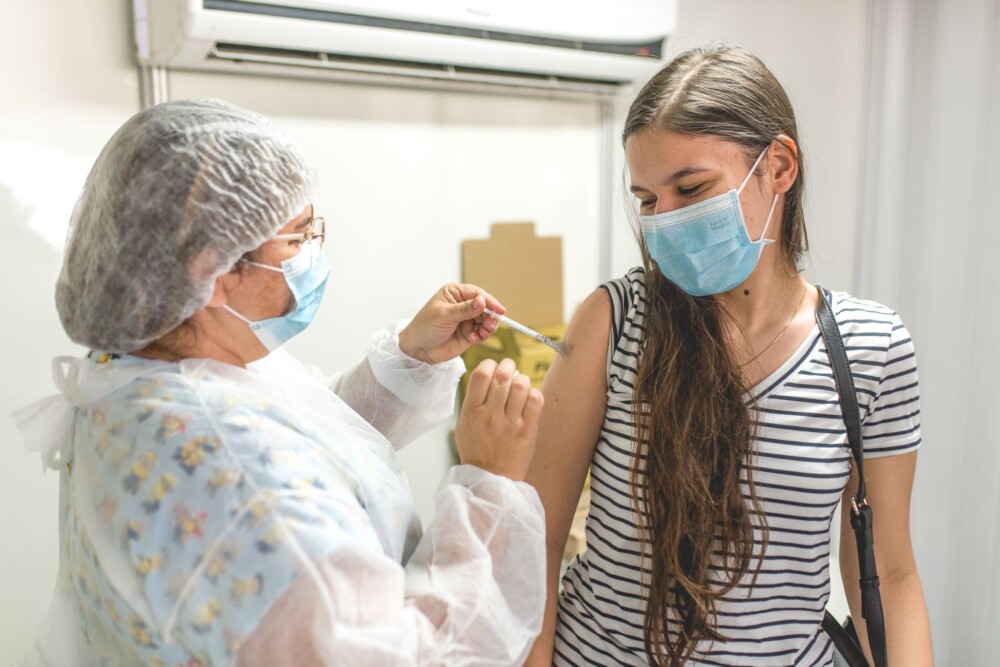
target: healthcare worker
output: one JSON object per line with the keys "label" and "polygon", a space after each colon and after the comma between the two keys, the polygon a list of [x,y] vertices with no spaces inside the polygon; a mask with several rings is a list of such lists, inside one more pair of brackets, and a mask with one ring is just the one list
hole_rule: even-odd
{"label": "healthcare worker", "polygon": [[312,211],[310,167],[297,148],[261,116],[218,100],[186,100],[159,105],[130,118],[101,151],[75,209],[55,300],[69,337],[93,350],[84,359],[59,358],[53,363],[58,393],[15,414],[28,442],[61,477],[60,530],[61,562],[53,605],[30,660],[53,665],[518,665],[540,627],[544,601],[544,521],[538,495],[523,480],[532,452],[542,400],[510,362],[486,362],[474,371],[455,432],[462,465],[451,468],[438,493],[436,516],[422,536],[407,483],[394,451],[452,414],[463,349],[492,335],[497,322],[481,316],[484,307],[503,307],[474,285],[446,285],[407,324],[384,329],[371,338],[365,360],[344,374],[328,378],[301,364],[280,346],[307,326],[318,308],[330,271],[323,252],[324,222]]}

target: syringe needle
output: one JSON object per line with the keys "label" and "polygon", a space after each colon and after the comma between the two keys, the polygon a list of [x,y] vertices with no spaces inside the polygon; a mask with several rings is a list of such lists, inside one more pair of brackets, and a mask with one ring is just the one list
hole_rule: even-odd
{"label": "syringe needle", "polygon": [[504,324],[552,348],[561,356],[567,356],[568,350],[564,342],[557,342],[542,334],[504,315],[500,315],[488,308],[484,308],[484,312]]}

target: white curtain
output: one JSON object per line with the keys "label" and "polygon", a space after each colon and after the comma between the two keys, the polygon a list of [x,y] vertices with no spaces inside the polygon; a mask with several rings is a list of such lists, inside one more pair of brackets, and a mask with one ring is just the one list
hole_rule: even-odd
{"label": "white curtain", "polygon": [[859,294],[895,306],[915,339],[920,372],[924,443],[920,453],[911,519],[915,549],[930,611],[937,665],[1000,665],[1000,480],[1000,301],[998,282],[1000,250],[1000,0],[872,0],[868,126],[859,247]]}

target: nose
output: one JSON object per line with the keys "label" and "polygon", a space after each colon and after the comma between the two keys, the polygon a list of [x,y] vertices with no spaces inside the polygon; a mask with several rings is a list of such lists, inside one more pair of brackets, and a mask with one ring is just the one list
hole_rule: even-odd
{"label": "nose", "polygon": [[669,196],[664,196],[658,197],[654,209],[654,215],[658,215],[663,213],[670,212],[683,207],[684,203],[679,200],[675,197],[671,197]]}

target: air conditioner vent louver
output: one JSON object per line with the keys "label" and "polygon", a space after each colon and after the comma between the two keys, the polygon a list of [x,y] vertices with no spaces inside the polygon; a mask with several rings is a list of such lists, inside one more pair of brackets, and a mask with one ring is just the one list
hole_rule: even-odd
{"label": "air conditioner vent louver", "polygon": [[259,46],[218,43],[210,58],[227,61],[299,66],[379,74],[406,75],[427,78],[437,78],[453,80],[465,78],[481,82],[483,77],[496,77],[499,84],[504,78],[517,85],[552,86],[578,84],[584,86],[608,87],[621,85],[624,81],[589,79],[490,69],[412,61],[344,55],[340,54]]}

